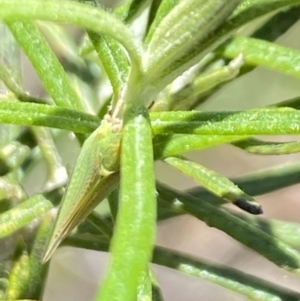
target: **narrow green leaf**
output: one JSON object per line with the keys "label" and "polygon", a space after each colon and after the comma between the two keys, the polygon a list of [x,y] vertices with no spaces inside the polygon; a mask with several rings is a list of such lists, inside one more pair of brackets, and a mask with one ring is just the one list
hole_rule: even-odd
{"label": "narrow green leaf", "polygon": [[[145,63],[146,74],[151,77],[156,78],[156,85],[162,86],[166,83],[161,80],[161,76],[179,57],[195,44],[204,42],[207,38],[232,12],[240,2],[240,0],[232,0],[228,1],[220,0],[185,0],[176,5],[167,16],[166,15],[157,28],[148,46]],[[184,71],[183,69],[178,75]]]}
{"label": "narrow green leaf", "polygon": [[112,225],[108,224],[110,223],[98,213],[95,211],[94,211],[87,217],[86,221],[93,225],[97,229],[99,233],[103,233],[107,238],[111,238],[113,232]]}
{"label": "narrow green leaf", "polygon": [[263,1],[259,0],[255,2],[251,1],[244,1],[231,17],[224,21],[222,27],[218,28],[204,41],[195,44],[188,51],[184,53],[167,69],[160,75],[165,79],[165,83],[170,83],[181,73],[188,68],[199,62],[199,61],[207,52],[212,50],[219,46],[223,42],[230,37],[233,33],[244,25],[260,17],[276,11],[300,4],[300,0],[267,0]]}
{"label": "narrow green leaf", "polygon": [[185,274],[203,279],[209,281],[245,296],[252,300],[261,301],[272,301],[276,300],[280,301],[296,301],[300,299],[300,294],[281,287],[277,285],[267,282],[261,279],[231,268],[225,267],[218,265],[174,251],[159,247],[156,247],[154,251],[153,258],[154,263],[166,266],[177,270]]}
{"label": "narrow green leaf", "polygon": [[82,234],[75,234],[65,238],[62,242],[60,246],[71,246],[79,248],[108,252],[109,248],[110,242],[104,239],[99,235],[89,235],[89,236]]}
{"label": "narrow green leaf", "polygon": [[247,23],[257,18],[267,14],[288,8],[292,6],[295,6],[299,4],[299,0],[260,0],[247,0],[242,2],[234,12],[230,19],[230,23],[229,21],[228,24],[232,23],[231,26],[237,28],[241,26],[247,22]]}
{"label": "narrow green leaf", "polygon": [[[231,180],[236,184],[244,191],[249,194],[254,196],[257,195],[261,195],[267,193],[286,187],[296,184],[300,183],[300,163],[288,163],[270,168],[259,170]],[[224,203],[221,199],[205,191],[201,188],[197,187],[189,190],[187,192],[197,198],[200,198],[215,205],[219,205]]]}
{"label": "narrow green leaf", "polygon": [[28,286],[29,280],[30,271],[29,266],[29,261],[30,261],[28,253],[24,244],[21,240],[17,246],[15,252],[13,256],[13,265],[8,278],[9,283],[6,294],[7,294],[7,300],[21,299]]}
{"label": "narrow green leaf", "polygon": [[110,37],[105,36],[96,34],[90,30],[88,33],[91,40],[95,49],[104,68],[110,80],[115,96],[114,103],[116,103],[117,99],[120,95],[121,91],[128,76],[129,72],[129,66],[127,58],[124,52],[122,47],[116,41]]}
{"label": "narrow green leaf", "polygon": [[116,8],[114,12],[121,20],[123,20],[127,22],[131,20],[132,19],[134,15],[136,15],[140,8],[147,3],[148,0],[127,0]]}
{"label": "narrow green leaf", "polygon": [[274,219],[270,219],[252,216],[237,212],[233,211],[228,211],[233,215],[252,225],[269,234],[275,237],[289,245],[296,248],[300,247],[300,224],[298,223],[291,222]]}
{"label": "narrow green leaf", "polygon": [[[116,104],[118,97],[119,97],[125,81],[128,76],[129,72],[129,63],[126,55],[123,50],[123,47],[110,36],[100,35],[92,31],[88,31],[88,35],[96,51],[105,71],[106,71],[113,89],[114,95],[114,99],[113,103]],[[95,0],[94,0],[92,5],[99,6]],[[132,5],[133,4],[138,4],[140,1],[133,1]],[[130,11],[130,8],[127,9]]]}
{"label": "narrow green leaf", "polygon": [[152,38],[153,35],[155,31],[161,22],[172,9],[177,5],[180,0],[153,0],[152,3],[149,15],[148,26],[151,25],[148,31],[145,41],[146,44],[148,44]]}
{"label": "narrow green leaf", "polygon": [[[155,247],[153,254],[153,263],[169,267],[191,276],[198,277],[242,294],[258,301],[273,301],[275,297],[282,301],[299,301],[299,293],[294,292],[263,280],[259,278],[246,274],[237,270],[210,263],[206,261],[172,250],[160,247]],[[107,251],[108,245],[96,238],[83,238],[78,236],[69,237],[64,241],[64,245],[69,246],[74,246],[86,248],[93,250],[103,251]]]}
{"label": "narrow green leaf", "polygon": [[38,29],[40,30],[47,40],[52,49],[57,53],[59,57],[63,57],[64,61],[70,64],[74,65],[79,69],[85,69],[85,63],[83,59],[78,55],[78,47],[71,34],[67,31],[65,27],[56,24],[52,22],[44,22],[38,21],[34,23],[37,24]]}
{"label": "narrow green leaf", "polygon": [[[226,211],[235,216],[257,228],[293,247],[297,249],[300,245],[300,234],[299,236],[300,228],[300,224],[298,223],[289,222],[275,219],[269,219],[255,216],[244,213],[226,209]],[[158,206],[159,207],[158,214],[158,220],[161,221],[170,218],[185,214],[185,212],[177,208],[177,209],[173,207],[168,203],[159,195],[159,199]],[[205,195],[199,196],[205,201],[211,203],[209,199],[205,199]],[[214,205],[220,205],[215,202]],[[189,193],[189,190],[185,192],[185,193]]]}
{"label": "narrow green leaf", "polygon": [[[137,297],[139,280],[142,275],[147,268],[151,256],[155,233],[156,215],[156,202],[153,161],[152,144],[152,134],[149,121],[142,108],[142,112],[137,110],[132,110],[136,115],[129,115],[125,121],[122,140],[120,196],[120,202],[111,249],[112,256],[107,275],[99,290],[96,300],[107,301],[132,301]],[[129,108],[127,114],[131,111]]]}
{"label": "narrow green leaf", "polygon": [[155,159],[161,159],[195,150],[200,150],[206,148],[211,147],[222,144],[237,141],[246,138],[246,136],[222,135],[197,135],[189,134],[191,135],[181,134],[160,134],[154,136],[153,140]]}
{"label": "narrow green leaf", "polygon": [[120,132],[115,132],[111,123],[103,120],[102,124],[90,136],[84,143],[78,158],[66,192],[61,203],[59,210],[49,242],[44,254],[43,261],[47,262],[59,244],[83,219],[89,215],[92,211],[117,185],[119,178],[118,170],[119,168],[119,153],[121,134]]}
{"label": "narrow green leaf", "polygon": [[[114,13],[118,18],[126,23],[136,14],[140,7],[146,0],[127,0],[115,8]],[[87,55],[91,52],[95,50],[95,49],[88,35],[85,35],[80,46],[78,51],[80,56],[85,56]],[[77,2],[91,2],[94,6],[94,0],[81,0]]]}
{"label": "narrow green leaf", "polygon": [[[239,218],[257,228],[278,239],[291,246],[296,248],[300,246],[300,224],[284,221],[273,219],[268,219],[247,214],[230,210],[225,210],[234,216]],[[185,214],[185,212],[177,208],[175,208],[164,200],[161,196],[159,196],[158,209],[158,220],[161,221],[170,218]],[[209,196],[203,191],[201,191],[205,193],[201,193],[199,189],[198,194],[194,193],[194,196],[217,206],[222,204],[221,199],[219,203],[214,200]],[[190,189],[184,192],[187,193],[191,193],[192,196],[196,189]]]}
{"label": "narrow green leaf", "polygon": [[250,153],[264,155],[275,155],[288,154],[300,152],[300,142],[296,141],[288,142],[275,142],[263,141],[258,139],[252,138],[248,138],[248,139],[235,142],[232,144]]}
{"label": "narrow green leaf", "polygon": [[300,109],[300,97],[296,97],[291,99],[290,99],[279,102],[274,105],[276,107],[290,107],[296,109]]}
{"label": "narrow green leaf", "polygon": [[183,158],[174,157],[170,157],[163,160],[172,166],[178,169],[182,172],[191,177],[213,193],[229,202],[231,202],[240,208],[250,213],[255,214],[261,214],[262,210],[261,206],[250,196],[248,195],[226,177],[197,163],[188,160]]}
{"label": "narrow green leaf", "polygon": [[162,96],[162,98],[158,99],[151,108],[151,111],[166,111],[189,110],[192,106],[193,108],[198,101],[201,94],[206,93],[210,90],[221,84],[234,78],[238,75],[240,68],[243,64],[243,56],[239,55],[226,66],[211,71],[201,75],[195,78],[192,82],[188,84],[183,88],[176,92]]}
{"label": "narrow green leaf", "polygon": [[[278,109],[267,109],[253,110],[238,112],[198,112],[194,111],[188,112],[176,112],[152,113],[151,116],[153,131],[155,134],[170,133],[180,133],[206,135],[248,135],[277,134],[300,134],[300,112],[290,108],[280,108]],[[177,120],[173,122],[169,120]]]}
{"label": "narrow green leaf", "polygon": [[[0,72],[4,79],[12,81],[15,81],[19,84],[21,80],[21,56],[20,49],[17,44],[13,36],[5,24],[0,24],[0,60],[1,70]],[[8,125],[0,125],[0,145],[1,147],[8,144],[19,135],[22,129],[20,127]],[[10,93],[9,92],[3,80],[0,80],[1,97],[2,97]],[[9,77],[11,74],[11,78]]]}
{"label": "narrow green leaf", "polygon": [[158,221],[162,221],[167,219],[185,214],[185,212],[184,211],[179,209],[180,208],[175,208],[161,197],[162,196],[158,196],[158,204],[157,219]]}
{"label": "narrow green leaf", "polygon": [[84,111],[81,101],[75,91],[72,87],[66,74],[57,58],[44,38],[43,38],[34,24],[30,22],[16,22],[14,23],[8,22],[8,26],[19,44],[31,62],[44,86],[56,105],[67,108],[73,108],[80,111]]}
{"label": "narrow green leaf", "polygon": [[[139,70],[141,65],[140,60],[141,62],[140,54],[142,51],[141,43],[135,38],[130,30],[119,20],[111,14],[101,9],[74,2],[55,0],[44,0],[46,1],[33,0],[29,1],[25,0],[0,0],[0,19],[10,22],[17,20],[27,21],[36,19],[45,20],[76,25],[96,32],[100,34],[103,33],[111,35],[125,47],[131,60],[132,65]],[[11,7],[15,7],[12,11]],[[114,23],[114,27],[110,25]]]}
{"label": "narrow green leaf", "polygon": [[246,64],[253,65],[258,65],[266,67],[300,78],[300,71],[297,67],[300,63],[300,52],[299,50],[279,45],[269,42],[252,38],[242,37],[236,37],[222,47],[222,54],[230,58],[235,58],[238,54],[243,53],[243,57]]}
{"label": "narrow green leaf", "polygon": [[31,125],[51,127],[63,129],[72,131],[76,133],[90,133],[98,127],[100,120],[95,116],[78,111],[41,104],[27,103],[21,103],[14,99],[1,99],[0,104],[0,122],[7,123],[25,125],[31,126]]}
{"label": "narrow green leaf", "polygon": [[43,218],[37,233],[35,237],[34,243],[30,253],[29,268],[30,273],[29,276],[29,280],[28,287],[24,293],[23,292],[22,298],[31,299],[29,300],[36,299],[42,299],[42,295],[44,290],[44,286],[47,278],[47,274],[49,266],[49,264],[42,264],[41,259],[42,261],[43,250],[51,232],[53,220],[53,216],[52,212],[48,212]]}
{"label": "narrow green leaf", "polygon": [[25,226],[35,219],[40,217],[47,212],[52,208],[53,208],[53,204],[49,201],[42,195],[35,195],[20,204],[9,210],[1,214],[0,215],[0,239],[8,236]]}
{"label": "narrow green leaf", "polygon": [[251,36],[257,39],[262,39],[266,41],[274,41],[284,34],[299,20],[300,16],[300,7],[296,6],[279,12],[273,16],[264,24],[254,32]]}
{"label": "narrow green leaf", "polygon": [[205,222],[208,226],[216,228],[226,233],[234,239],[255,251],[277,265],[289,271],[300,274],[300,253],[286,244],[238,218],[233,216],[225,211],[213,206],[202,200],[186,194],[177,191],[171,190],[161,185],[157,185],[157,191],[162,195],[163,199],[172,204],[175,208],[179,208],[196,217]]}

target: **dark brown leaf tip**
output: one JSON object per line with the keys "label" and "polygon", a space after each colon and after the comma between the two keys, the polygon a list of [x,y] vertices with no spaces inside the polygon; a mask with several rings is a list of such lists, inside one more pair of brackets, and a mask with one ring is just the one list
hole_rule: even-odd
{"label": "dark brown leaf tip", "polygon": [[254,215],[258,215],[263,214],[263,210],[261,205],[257,203],[252,203],[247,200],[243,199],[239,199],[234,202],[234,203],[236,206],[245,211]]}

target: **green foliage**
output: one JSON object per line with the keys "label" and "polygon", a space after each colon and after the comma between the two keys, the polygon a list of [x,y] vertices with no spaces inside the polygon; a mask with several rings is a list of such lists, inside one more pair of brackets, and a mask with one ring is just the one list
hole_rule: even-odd
{"label": "green foliage", "polygon": [[[263,141],[251,136],[259,135],[300,134],[300,97],[276,103],[267,108],[255,108],[245,111],[227,111],[203,112],[195,110],[224,84],[261,66],[299,78],[300,51],[279,45],[273,41],[286,32],[299,18],[300,0],[181,0],[127,0],[110,14],[95,1],[27,0],[0,0],[1,37],[0,76],[4,92],[0,101],[0,237],[4,241],[10,238],[10,251],[1,259],[0,300],[41,300],[50,258],[58,246],[71,246],[111,252],[111,259],[105,276],[94,301],[164,300],[159,285],[151,270],[151,262],[215,283],[255,300],[300,300],[300,294],[227,267],[223,267],[170,250],[154,246],[157,221],[183,214],[189,214],[222,231],[283,269],[300,275],[300,253],[294,248],[300,245],[298,231],[300,224],[260,218],[249,214],[260,214],[262,209],[253,196],[299,183],[300,167],[296,163],[256,172],[250,175],[230,180],[218,173],[181,156],[188,151],[199,150],[228,143],[253,154],[274,155],[300,152],[300,141],[280,143]],[[156,160],[162,160],[205,187],[182,192],[166,187],[156,181],[153,167]],[[64,131],[72,132],[82,147],[74,170],[69,180],[54,139]],[[48,95],[44,98],[38,98],[26,92],[20,75],[19,48],[28,57]],[[31,193],[21,187],[31,171],[43,158],[46,163],[45,183],[38,193]],[[63,23],[80,27],[83,36],[81,45],[75,45]],[[237,36],[237,30],[264,15],[263,20],[249,36]],[[136,23],[141,31],[138,37],[128,25],[143,11],[148,9],[144,25]],[[102,200],[108,200],[110,212],[106,218],[93,211]],[[246,212],[238,213],[225,209],[221,206],[229,201]],[[49,45],[58,51],[61,61]],[[186,71],[185,78],[178,79]]]}

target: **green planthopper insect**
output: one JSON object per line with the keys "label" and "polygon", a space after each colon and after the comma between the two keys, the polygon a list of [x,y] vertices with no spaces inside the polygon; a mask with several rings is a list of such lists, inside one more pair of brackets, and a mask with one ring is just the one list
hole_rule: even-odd
{"label": "green planthopper insect", "polygon": [[51,235],[42,260],[44,262],[48,261],[59,244],[96,206],[103,199],[116,187],[119,177],[119,156],[121,136],[120,130],[116,129],[116,125],[109,121],[104,119],[101,124],[90,136],[83,145],[64,197],[60,206],[56,220],[55,219],[53,230]]}

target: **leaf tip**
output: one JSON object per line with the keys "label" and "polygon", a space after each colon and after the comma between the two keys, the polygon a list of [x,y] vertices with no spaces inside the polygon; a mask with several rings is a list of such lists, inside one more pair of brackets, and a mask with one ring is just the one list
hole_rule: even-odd
{"label": "leaf tip", "polygon": [[249,202],[249,200],[242,199],[238,199],[234,202],[233,202],[236,206],[245,211],[254,215],[258,215],[263,214],[263,210],[261,205],[255,202]]}

